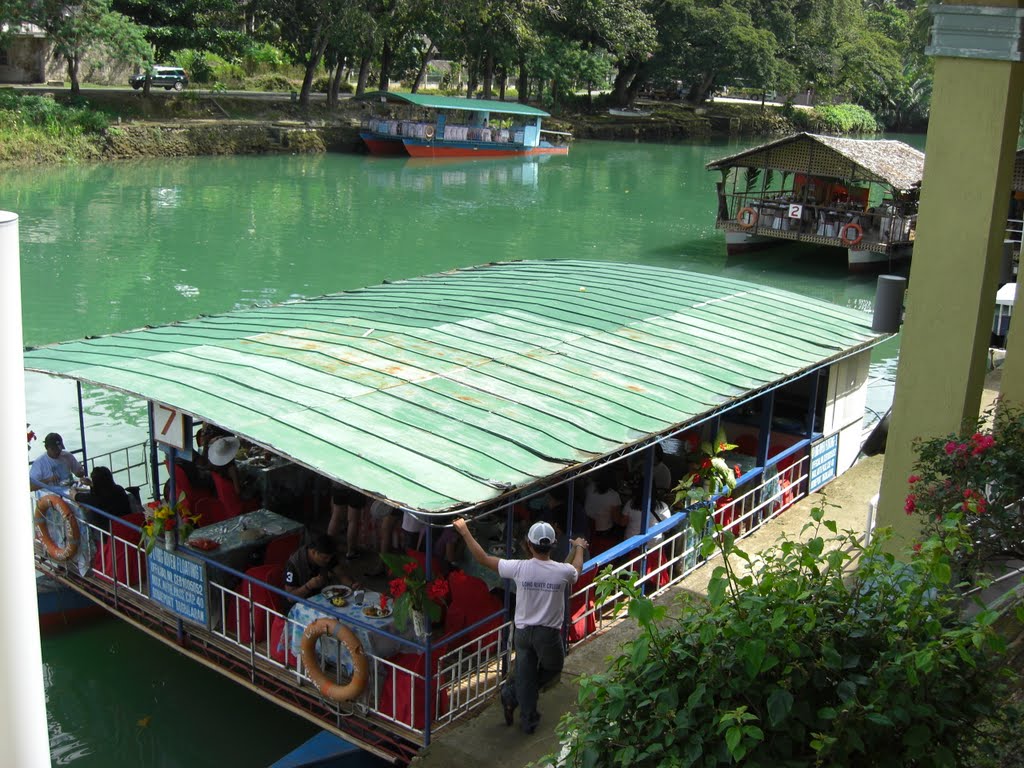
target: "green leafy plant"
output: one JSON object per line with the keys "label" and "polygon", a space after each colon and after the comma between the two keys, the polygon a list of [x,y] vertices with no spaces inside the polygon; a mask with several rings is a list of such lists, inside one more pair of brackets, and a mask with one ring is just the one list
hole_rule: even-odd
{"label": "green leafy plant", "polygon": [[448,584],[444,578],[440,577],[428,582],[421,566],[416,560],[408,556],[385,553],[380,556],[393,576],[389,583],[389,591],[392,597],[395,623],[399,629],[404,631],[408,624],[412,610],[423,612],[432,622],[440,619],[442,605],[448,594]]}
{"label": "green leafy plant", "polygon": [[[607,672],[582,678],[577,708],[563,717],[557,729],[563,744],[558,764],[571,768],[699,766],[935,766],[964,764],[965,751],[978,745],[976,725],[997,713],[1004,695],[1000,666],[1003,642],[992,626],[996,613],[983,607],[970,619],[962,618],[962,599],[951,583],[950,553],[964,543],[955,523],[927,540],[905,564],[884,550],[891,532],[881,530],[867,547],[854,532],[842,532],[816,508],[798,541],[783,539],[755,559],[737,547],[734,535],[719,528],[701,542],[703,556],[722,555],[709,584],[707,598],[684,594],[671,612],[641,595],[634,576],[614,578],[608,570],[600,578],[598,600],[621,591],[630,598],[628,612],[642,631],[612,659]],[[690,516],[695,531],[703,532],[707,513],[699,509]]]}
{"label": "green leafy plant", "polygon": [[737,446],[728,442],[724,429],[720,428],[713,443],[707,442],[702,443],[700,453],[691,462],[691,470],[684,475],[674,489],[676,496],[675,502],[676,506],[685,508],[698,503],[706,501],[720,494],[730,492],[735,488],[738,472],[736,468],[729,467],[721,454],[734,450]]}

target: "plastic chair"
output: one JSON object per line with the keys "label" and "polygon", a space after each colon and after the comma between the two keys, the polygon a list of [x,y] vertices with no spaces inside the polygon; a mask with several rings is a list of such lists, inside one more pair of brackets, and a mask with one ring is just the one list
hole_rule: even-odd
{"label": "plastic chair", "polygon": [[[239,590],[243,598],[236,598],[234,606],[229,607],[226,624],[229,630],[237,623],[238,642],[245,645],[262,642],[268,636],[269,612],[264,608],[269,608],[276,612],[281,612],[281,599],[278,594],[267,588],[267,584],[281,589],[284,580],[283,566],[279,564],[271,564],[258,566],[248,569]],[[250,601],[252,609],[252,625],[250,625]]]}
{"label": "plastic chair", "polygon": [[186,502],[190,510],[195,510],[199,500],[203,498],[210,498],[215,495],[207,489],[201,488],[197,488],[191,484],[187,473],[181,465],[176,463],[175,466],[175,488],[178,494],[184,493]]}
{"label": "plastic chair", "polygon": [[264,556],[264,565],[279,564],[285,564],[292,554],[296,552],[301,544],[302,532],[300,531],[274,539],[267,545]]}
{"label": "plastic chair", "polygon": [[737,450],[742,454],[756,457],[757,455],[758,441],[757,436],[750,434],[745,434],[738,438],[737,443]]}
{"label": "plastic chair", "polygon": [[[388,658],[395,666],[381,665],[378,672],[385,675],[378,709],[379,713],[409,727],[422,730],[425,722],[423,701],[425,689],[425,681],[417,675],[423,675],[425,668],[425,654],[405,653]],[[436,673],[438,655],[435,654],[433,664],[435,668],[431,689],[433,714],[435,718],[447,713],[449,702],[447,689],[442,688],[438,697],[438,684]]]}
{"label": "plastic chair", "polygon": [[[431,579],[443,578],[448,572],[447,566],[438,557],[432,557],[431,562],[432,567],[431,574]],[[412,549],[406,549],[406,555],[416,561],[425,574],[427,573],[426,562],[427,562],[425,553]]]}

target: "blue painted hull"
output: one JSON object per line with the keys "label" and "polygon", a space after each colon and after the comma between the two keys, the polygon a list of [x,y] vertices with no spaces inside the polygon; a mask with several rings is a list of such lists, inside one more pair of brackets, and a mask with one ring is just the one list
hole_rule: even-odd
{"label": "blue painted hull", "polygon": [[37,575],[37,603],[39,615],[40,630],[44,634],[54,633],[71,629],[107,616],[107,611],[99,605],[76,591],[41,575]]}
{"label": "blue painted hull", "polygon": [[272,764],[269,768],[369,768],[383,764],[380,759],[363,751],[352,743],[325,731],[321,731],[294,750]]}

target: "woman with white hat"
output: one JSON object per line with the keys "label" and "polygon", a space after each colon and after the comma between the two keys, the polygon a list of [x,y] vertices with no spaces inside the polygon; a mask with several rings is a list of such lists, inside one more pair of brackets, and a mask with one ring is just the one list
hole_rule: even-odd
{"label": "woman with white hat", "polygon": [[241,444],[240,438],[232,435],[215,438],[209,445],[208,457],[217,494],[228,516],[234,516],[245,511],[250,511],[260,506],[258,501],[243,502],[244,497],[252,495],[244,485],[235,459]]}

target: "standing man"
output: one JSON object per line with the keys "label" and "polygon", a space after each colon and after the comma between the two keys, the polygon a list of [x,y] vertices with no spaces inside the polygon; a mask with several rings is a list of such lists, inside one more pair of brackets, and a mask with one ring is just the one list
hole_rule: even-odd
{"label": "standing man", "polygon": [[469,531],[465,519],[454,520],[454,526],[477,562],[516,583],[515,635],[514,642],[516,653],[514,688],[507,682],[501,687],[501,698],[506,725],[512,724],[516,707],[521,705],[520,728],[525,735],[534,733],[540,718],[537,706],[539,690],[559,674],[564,664],[564,648],[561,634],[564,616],[566,586],[575,583],[581,571],[587,542],[582,537],[572,540],[571,563],[554,562],[550,556],[557,535],[548,522],[534,522],[527,535],[527,547],[531,555],[530,560],[507,560],[488,555]]}
{"label": "standing man", "polygon": [[85,469],[73,454],[65,450],[61,435],[57,433],[48,433],[44,440],[45,453],[33,461],[30,470],[30,490],[41,490],[45,486],[69,485],[73,474],[82,480],[86,477]]}

